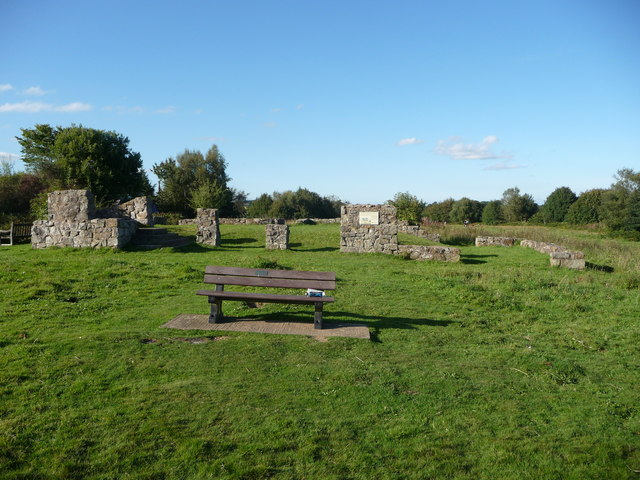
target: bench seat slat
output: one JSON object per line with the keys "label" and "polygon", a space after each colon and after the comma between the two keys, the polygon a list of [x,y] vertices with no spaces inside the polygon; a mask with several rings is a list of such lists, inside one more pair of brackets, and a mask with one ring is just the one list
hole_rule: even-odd
{"label": "bench seat slat", "polygon": [[310,304],[319,302],[324,303],[331,303],[335,298],[326,296],[320,297],[312,297],[300,295],[292,295],[242,292],[207,290],[199,290],[196,294],[219,298],[224,300],[247,301],[254,301],[270,303]]}
{"label": "bench seat slat", "polygon": [[310,280],[266,277],[253,277],[241,276],[205,274],[204,283],[213,284],[238,285],[254,287],[289,288],[300,288],[304,289],[309,288],[324,290],[333,290],[337,287],[335,280]]}
{"label": "bench seat slat", "polygon": [[249,277],[272,278],[292,279],[311,280],[320,280],[335,281],[336,277],[335,272],[301,271],[279,270],[273,270],[249,268],[242,268],[218,266],[207,266],[205,270],[205,274],[222,275],[228,275]]}

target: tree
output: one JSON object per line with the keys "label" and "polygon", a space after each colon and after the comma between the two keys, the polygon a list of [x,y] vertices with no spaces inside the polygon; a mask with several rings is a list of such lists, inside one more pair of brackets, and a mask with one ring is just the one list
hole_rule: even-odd
{"label": "tree", "polygon": [[570,207],[577,199],[577,197],[571,189],[567,187],[559,187],[550,194],[541,208],[542,219],[544,223],[548,223],[563,222]]}
{"label": "tree", "polygon": [[160,188],[156,198],[158,206],[162,212],[174,212],[189,217],[194,217],[196,208],[216,208],[220,210],[220,214],[225,216],[232,212],[233,191],[227,186],[230,179],[226,173],[227,162],[215,144],[204,155],[198,151],[186,150],[175,158],[170,158],[152,167],[152,171],[160,178]]}
{"label": "tree", "polygon": [[478,201],[463,197],[463,198],[455,202],[452,206],[449,217],[451,222],[458,223],[462,223],[466,220],[473,222],[478,222],[481,218],[484,205]]}
{"label": "tree", "polygon": [[25,219],[30,217],[30,202],[41,192],[45,190],[45,186],[39,177],[35,175],[21,172],[14,173],[11,164],[0,161],[0,224],[8,224],[15,219]]}
{"label": "tree", "polygon": [[426,206],[422,214],[432,221],[439,222],[446,222],[450,221],[450,213],[455,202],[451,197],[445,200],[440,202],[435,202]]}
{"label": "tree", "polygon": [[516,187],[507,189],[503,194],[502,203],[503,208],[502,209],[505,220],[509,222],[515,222],[526,221],[537,212],[538,206],[531,195],[527,194],[520,195],[520,190]]}
{"label": "tree", "polygon": [[487,203],[484,208],[482,212],[482,218],[481,216],[482,223],[489,225],[494,225],[499,223],[503,221],[502,210],[502,204],[500,200],[494,200]]}
{"label": "tree", "polygon": [[323,197],[316,193],[300,187],[297,191],[274,192],[273,197],[273,201],[268,212],[268,217],[289,219],[302,218],[334,218],[339,216],[339,205],[342,203],[334,197]]}
{"label": "tree", "polygon": [[253,218],[268,218],[270,209],[273,203],[273,198],[268,193],[264,193],[261,195],[251,203],[247,209],[247,216]]}
{"label": "tree", "polygon": [[565,219],[568,223],[576,225],[582,225],[600,222],[600,212],[602,208],[602,200],[605,190],[601,189],[594,189],[582,193],[570,207],[567,212]]}
{"label": "tree", "polygon": [[616,173],[615,177],[618,181],[613,184],[610,189],[603,192],[602,199],[602,206],[600,213],[602,221],[612,230],[634,230],[628,223],[633,216],[629,211],[630,206],[634,193],[640,191],[640,173],[627,168],[623,168]]}
{"label": "tree", "polygon": [[408,192],[400,192],[395,195],[393,200],[389,201],[388,203],[396,207],[396,216],[398,220],[410,222],[408,224],[416,225],[420,224],[422,213],[425,207],[425,203],[424,202]]}
{"label": "tree", "polygon": [[135,196],[151,194],[153,190],[143,169],[140,154],[129,149],[129,139],[115,132],[75,126],[65,128],[39,124],[33,129],[21,129],[23,135],[16,138],[22,147],[23,159],[30,172],[40,177],[52,188],[78,188],[92,190],[98,205],[105,205],[116,200],[125,200]]}

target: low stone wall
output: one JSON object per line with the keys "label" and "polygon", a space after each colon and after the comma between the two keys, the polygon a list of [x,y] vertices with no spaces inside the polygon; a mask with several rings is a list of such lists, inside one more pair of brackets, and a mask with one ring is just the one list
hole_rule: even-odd
{"label": "low stone wall", "polygon": [[493,246],[512,247],[515,243],[517,239],[510,237],[495,237],[485,236],[483,237],[476,237],[475,242],[475,247],[488,246]]}
{"label": "low stone wall", "polygon": [[340,251],[347,253],[371,253],[375,252],[389,254],[396,254],[398,250],[398,227],[396,221],[396,208],[390,205],[380,205],[363,204],[359,205],[346,205],[341,207],[341,230]]}
{"label": "low stone wall", "polygon": [[289,225],[272,224],[268,224],[265,228],[266,234],[266,249],[287,250],[289,245]]}
{"label": "low stone wall", "polygon": [[130,241],[137,229],[137,223],[130,218],[97,218],[94,195],[89,190],[66,190],[51,192],[48,196],[48,220],[40,220],[33,223],[31,239],[32,248],[45,248],[53,246],[83,248],[99,248],[103,247],[122,248]]}
{"label": "low stone wall", "polygon": [[586,268],[586,263],[584,257],[584,253],[579,251],[572,251],[562,246],[551,243],[534,241],[525,239],[521,241],[520,245],[526,247],[531,248],[541,253],[550,254],[550,266],[555,266],[574,269],[583,270]]}
{"label": "low stone wall", "polygon": [[401,224],[397,227],[399,232],[431,240],[439,243],[441,239],[440,234],[432,232],[428,232],[419,226],[411,225],[406,224],[406,225]]}
{"label": "low stone wall", "polygon": [[197,226],[196,243],[212,246],[219,246],[220,242],[220,235],[218,213],[218,209],[211,209],[197,208]]}
{"label": "low stone wall", "polygon": [[55,246],[61,247],[122,248],[128,244],[137,229],[135,222],[126,218],[113,218],[103,219],[94,219],[76,222],[64,221],[59,222],[48,220],[35,221],[32,230],[32,248],[45,248]]}
{"label": "low stone wall", "polygon": [[460,249],[452,247],[430,246],[406,245],[400,245],[398,253],[401,255],[405,255],[412,260],[430,260],[450,262],[458,262],[460,259]]}

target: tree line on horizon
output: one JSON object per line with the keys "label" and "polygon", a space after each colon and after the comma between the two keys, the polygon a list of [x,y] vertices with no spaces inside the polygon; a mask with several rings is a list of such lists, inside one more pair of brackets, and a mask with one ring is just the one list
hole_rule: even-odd
{"label": "tree line on horizon", "polygon": [[[46,194],[56,189],[89,189],[94,193],[98,206],[106,206],[138,196],[152,196],[161,213],[172,219],[194,217],[197,208],[218,208],[221,216],[287,218],[334,218],[340,216],[340,208],[345,202],[334,196],[325,197],[304,188],[282,192],[264,193],[249,202],[246,192],[231,187],[225,158],[215,144],[205,153],[189,149],[152,166],[152,171],[160,181],[156,192],[143,168],[140,154],[129,149],[129,139],[119,133],[73,125],[69,127],[55,127],[39,123],[33,128],[21,129],[22,135],[17,137],[27,172],[14,172],[8,162],[0,160],[0,227],[12,222],[46,217]],[[428,204],[408,192],[399,192],[388,202],[396,207],[398,218],[412,224],[429,223],[481,223],[492,225],[503,223],[560,224],[582,225],[599,224],[611,231],[640,239],[640,173],[624,167],[615,174],[616,181],[608,189],[596,188],[577,194],[567,187],[559,187],[550,194],[542,205],[536,204],[531,195],[522,192],[516,187],[505,190],[500,199],[483,202],[464,197],[457,200],[451,198]]]}

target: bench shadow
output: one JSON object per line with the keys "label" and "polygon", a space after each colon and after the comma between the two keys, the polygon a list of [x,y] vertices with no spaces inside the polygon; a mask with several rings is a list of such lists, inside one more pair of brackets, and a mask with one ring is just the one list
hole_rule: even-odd
{"label": "bench shadow", "polygon": [[[393,317],[368,315],[342,311],[332,311],[324,313],[323,324],[323,329],[339,328],[349,325],[362,325],[370,329],[371,340],[379,343],[379,331],[385,329],[399,329],[416,330],[419,326],[445,327],[459,322],[448,320],[439,320],[424,318]],[[236,320],[257,320],[267,322],[274,322],[313,323],[313,312],[306,311],[294,312],[261,313],[257,311],[256,313],[244,314],[240,317],[226,315],[222,321],[224,323]]]}

